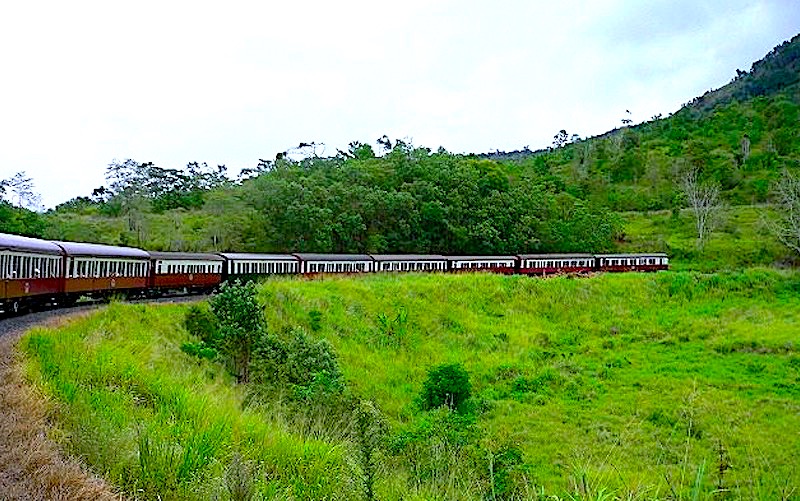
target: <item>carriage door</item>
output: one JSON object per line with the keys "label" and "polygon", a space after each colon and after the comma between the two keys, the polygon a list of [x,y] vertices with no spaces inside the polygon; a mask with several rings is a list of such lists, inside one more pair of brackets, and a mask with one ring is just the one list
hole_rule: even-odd
{"label": "carriage door", "polygon": [[11,257],[10,254],[6,254],[0,253],[0,304],[2,304],[2,300],[8,297],[8,292],[7,287],[8,283],[9,271]]}

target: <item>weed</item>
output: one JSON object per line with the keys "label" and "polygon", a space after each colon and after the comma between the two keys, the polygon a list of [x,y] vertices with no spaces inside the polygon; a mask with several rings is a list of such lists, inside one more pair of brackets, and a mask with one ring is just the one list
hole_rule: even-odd
{"label": "weed", "polygon": [[225,471],[225,485],[228,493],[232,501],[249,501],[254,497],[255,492],[252,467],[242,456],[239,452],[235,452],[232,457],[230,463]]}

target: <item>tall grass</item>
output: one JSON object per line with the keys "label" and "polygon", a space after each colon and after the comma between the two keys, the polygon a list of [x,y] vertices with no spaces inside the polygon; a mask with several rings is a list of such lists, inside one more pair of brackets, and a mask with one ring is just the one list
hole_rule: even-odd
{"label": "tall grass", "polygon": [[[615,493],[648,491],[650,497],[668,496],[671,488],[684,500],[694,492],[713,492],[715,477],[698,473],[705,463],[706,473],[716,461],[716,445],[722,441],[736,466],[725,477],[735,494],[745,499],[754,479],[776,497],[781,482],[799,485],[795,457],[800,457],[800,440],[797,435],[800,367],[796,344],[800,313],[800,275],[755,268],[749,271],[712,274],[678,273],[603,275],[589,279],[435,275],[370,277],[313,281],[270,280],[261,287],[269,327],[278,330],[300,324],[314,329],[334,344],[346,376],[358,392],[375,400],[397,430],[406,428],[420,419],[416,401],[429,366],[461,362],[471,374],[480,405],[486,409],[478,421],[486,449],[509,443],[522,450],[526,480],[551,492],[577,492],[573,472],[580,463],[587,478]],[[402,334],[386,343],[387,319],[404,318]],[[775,473],[775,479],[762,471],[766,460]]]}
{"label": "tall grass", "polygon": [[[262,284],[260,294],[269,331],[280,335],[301,327],[333,344],[350,392],[367,405],[386,438],[372,441],[373,422],[342,422],[332,408],[299,409],[282,400],[250,400],[221,367],[179,351],[187,336],[181,324],[184,306],[110,306],[106,311],[58,330],[36,329],[24,341],[31,376],[60,401],[57,438],[111,481],[137,497],[245,499],[251,497],[297,499],[619,499],[789,499],[800,482],[796,458],[800,456],[800,356],[796,346],[800,312],[800,274],[756,269],[742,272],[599,275],[588,279],[508,277],[489,275],[387,275],[315,280],[273,279]],[[457,362],[469,371],[473,396],[464,417],[443,408],[424,412],[418,399],[430,367]],[[722,461],[733,466],[718,475]],[[354,429],[364,432],[354,441]]]}
{"label": "tall grass", "polygon": [[770,227],[769,221],[775,217],[772,209],[768,207],[742,206],[730,206],[723,212],[723,222],[711,234],[709,239],[702,248],[698,248],[693,217],[690,210],[647,212],[629,212],[622,215],[625,225],[625,239],[619,246],[621,251],[647,252],[662,251],[669,253],[671,269],[716,272],[722,270],[735,270],[755,266],[786,266],[791,263],[800,264],[798,256],[778,241]]}
{"label": "tall grass", "polygon": [[211,363],[194,360],[179,350],[186,336],[181,325],[183,307],[127,306],[114,303],[103,312],[60,329],[34,329],[23,341],[23,349],[30,354],[30,375],[61,401],[56,417],[58,436],[71,454],[84,458],[96,471],[134,497],[148,499],[182,499],[237,498],[242,489],[242,464],[249,465],[251,489],[258,494],[290,499],[350,498],[355,489],[349,479],[353,477],[340,444],[323,442],[292,433],[282,422],[255,410],[243,408],[243,393],[223,370]]}

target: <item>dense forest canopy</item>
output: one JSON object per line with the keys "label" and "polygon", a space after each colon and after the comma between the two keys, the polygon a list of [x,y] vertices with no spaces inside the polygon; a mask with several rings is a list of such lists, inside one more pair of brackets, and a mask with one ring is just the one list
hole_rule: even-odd
{"label": "dense forest canopy", "polygon": [[4,203],[0,208],[0,230],[57,238],[143,246],[150,249],[261,251],[486,254],[574,251],[604,251],[613,250],[625,232],[618,213],[629,211],[679,210],[688,204],[681,180],[687,172],[695,172],[700,183],[719,187],[722,200],[730,206],[771,203],[780,180],[800,171],[800,37],[775,48],[748,72],[740,71],[729,85],[693,100],[672,115],[632,126],[628,123],[599,137],[583,139],[562,129],[555,134],[552,148],[472,155],[454,154],[441,149],[433,150],[383,136],[372,145],[356,141],[333,157],[319,157],[316,143],[306,142],[272,160],[263,160],[232,181],[222,165],[215,168],[194,161],[184,169],[168,169],[130,159],[112,162],[107,168],[107,186],[95,189],[91,196],[78,197],[42,215]]}

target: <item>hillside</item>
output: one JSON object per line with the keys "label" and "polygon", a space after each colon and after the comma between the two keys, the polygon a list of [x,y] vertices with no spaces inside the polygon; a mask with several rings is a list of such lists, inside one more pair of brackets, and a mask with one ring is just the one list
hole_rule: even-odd
{"label": "hillside", "polygon": [[[281,499],[369,499],[368,485],[377,499],[712,499],[717,489],[729,489],[730,499],[780,499],[800,483],[796,466],[800,368],[795,336],[800,314],[798,275],[753,269],[742,273],[704,275],[689,273],[605,275],[586,279],[509,277],[489,275],[426,275],[376,276],[317,280],[275,279],[262,284],[259,294],[269,333],[253,364],[254,382],[236,385],[221,365],[191,355],[182,321],[187,307],[119,305],[60,329],[36,329],[23,341],[31,377],[56,404],[53,418],[61,445],[125,491],[145,499],[226,499],[234,487]],[[426,410],[421,395],[432,368],[455,363],[467,370],[472,397],[461,407]],[[346,388],[339,394],[329,372],[319,372],[305,385],[273,385],[270,378],[288,377],[305,367],[328,363],[336,356]],[[306,355],[290,363],[297,354],[280,346],[303,350]]]}

